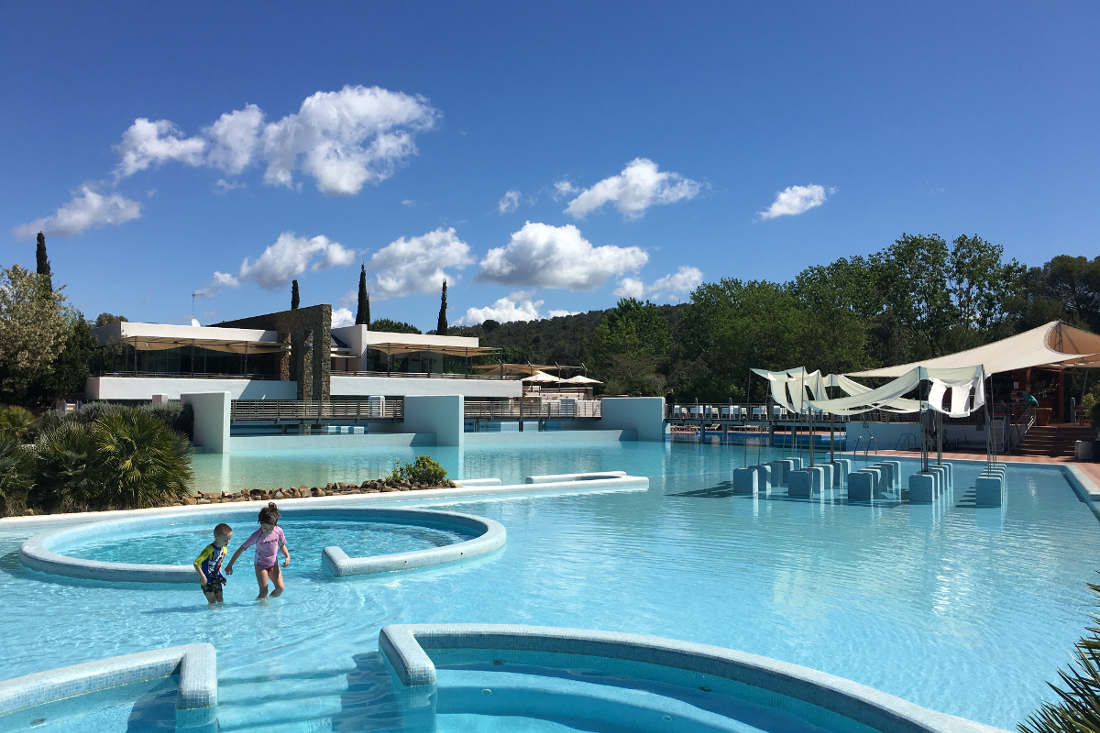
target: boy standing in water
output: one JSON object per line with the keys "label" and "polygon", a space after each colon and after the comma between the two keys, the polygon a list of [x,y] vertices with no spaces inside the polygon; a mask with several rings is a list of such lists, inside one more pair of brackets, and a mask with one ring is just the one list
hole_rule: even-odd
{"label": "boy standing in water", "polygon": [[214,542],[204,548],[194,562],[195,569],[200,577],[201,586],[205,596],[210,604],[223,603],[222,585],[228,581],[221,571],[222,563],[227,553],[227,546],[232,537],[232,529],[228,524],[220,523],[214,529]]}

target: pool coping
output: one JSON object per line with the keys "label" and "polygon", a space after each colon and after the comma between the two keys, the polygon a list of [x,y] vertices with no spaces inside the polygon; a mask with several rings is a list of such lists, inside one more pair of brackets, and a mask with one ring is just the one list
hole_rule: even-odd
{"label": "pool coping", "polygon": [[216,650],[210,643],[195,643],[100,659],[69,666],[57,668],[0,681],[0,716],[73,697],[128,684],[179,675],[176,710],[212,709],[217,705],[218,695]]}
{"label": "pool coping", "polygon": [[[403,570],[452,562],[492,552],[506,542],[506,532],[503,526],[493,520],[462,513],[421,509],[335,506],[317,507],[297,506],[282,512],[287,518],[327,516],[385,523],[433,524],[478,532],[477,537],[448,545],[421,550],[351,558],[340,547],[328,546],[322,549],[322,564],[335,577]],[[35,535],[21,543],[19,554],[21,562],[27,567],[44,573],[101,581],[150,583],[197,584],[199,580],[193,565],[171,565],[111,562],[74,557],[53,551],[52,546],[58,542],[140,527],[157,520],[154,515],[101,521],[60,528]],[[254,510],[249,505],[225,507],[220,518],[227,519],[250,516]],[[184,516],[200,516],[205,512],[195,512]]]}
{"label": "pool coping", "polygon": [[[361,503],[368,504],[406,501],[416,503],[423,501],[475,501],[481,498],[491,499],[497,496],[529,495],[533,498],[545,495],[551,496],[563,493],[599,493],[607,491],[640,491],[649,489],[649,478],[625,475],[620,477],[597,480],[578,480],[536,484],[527,483],[500,485],[500,479],[469,479],[472,485],[462,486],[462,480],[456,480],[457,487],[357,494],[342,494],[322,497],[286,498],[277,500],[280,507],[317,506],[336,503]],[[0,530],[30,527],[41,524],[94,522],[132,517],[185,515],[193,513],[214,513],[234,510],[239,507],[263,507],[267,500],[251,500],[246,501],[116,510],[30,515],[0,518]]]}
{"label": "pool coping", "polygon": [[929,709],[871,687],[814,669],[727,648],[646,635],[557,627],[498,624],[391,624],[380,629],[378,647],[388,666],[406,687],[435,686],[437,670],[426,649],[499,649],[563,653],[604,657],[660,665],[722,677],[808,703],[880,730],[956,733],[995,733],[1002,729]]}

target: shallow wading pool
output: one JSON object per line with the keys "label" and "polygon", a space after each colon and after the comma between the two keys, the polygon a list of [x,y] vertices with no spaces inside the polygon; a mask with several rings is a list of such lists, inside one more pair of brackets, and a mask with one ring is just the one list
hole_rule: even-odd
{"label": "shallow wading pool", "polygon": [[[252,575],[238,571],[226,589],[226,606],[209,610],[197,587],[113,585],[50,576],[20,567],[17,548],[32,530],[0,526],[0,595],[7,639],[3,677],[152,648],[207,641],[217,647],[221,730],[391,729],[403,720],[378,650],[378,629],[390,623],[500,623],[574,627],[652,635],[726,647],[810,667],[888,692],[935,710],[1011,728],[1051,695],[1046,685],[1068,661],[1095,605],[1087,589],[1100,549],[1099,524],[1058,470],[1009,465],[1005,506],[977,509],[954,500],[927,505],[847,505],[839,495],[809,502],[788,500],[781,491],[768,496],[733,496],[730,469],[758,460],[755,448],[674,443],[539,443],[534,433],[531,443],[499,449],[430,447],[355,453],[203,456],[196,463],[199,480],[239,488],[371,478],[420,453],[430,453],[461,478],[499,476],[508,484],[528,475],[618,470],[651,478],[649,492],[463,500],[444,508],[497,520],[508,530],[504,548],[479,560],[447,567],[333,582],[309,561],[333,535],[350,530],[337,522],[320,534],[288,524],[285,530],[295,561],[288,570],[285,596],[257,605]],[[88,555],[187,564],[209,540],[200,521],[155,536],[121,536],[80,550]],[[464,701],[443,728],[517,730],[502,720],[490,721]],[[960,463],[955,470],[956,500],[972,485],[981,465]],[[363,543],[432,543],[446,538],[387,534]],[[136,712],[144,722],[156,707],[157,688],[144,693]],[[58,715],[51,730],[86,730],[77,717]],[[234,520],[234,548],[257,526]],[[562,722],[530,721],[529,729],[562,730]],[[123,706],[115,720],[123,731],[135,708]],[[917,463],[902,462],[903,482]],[[422,502],[410,494],[401,505]]]}

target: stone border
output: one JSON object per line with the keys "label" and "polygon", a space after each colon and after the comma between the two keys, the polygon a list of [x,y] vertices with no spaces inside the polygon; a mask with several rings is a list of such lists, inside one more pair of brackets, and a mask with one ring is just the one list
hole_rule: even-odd
{"label": "stone border", "polygon": [[330,574],[337,577],[382,573],[450,563],[490,553],[503,546],[506,541],[506,529],[494,520],[461,513],[408,509],[342,509],[341,513],[347,513],[385,522],[419,524],[430,522],[435,525],[471,530],[479,534],[474,538],[452,544],[420,550],[372,556],[350,557],[338,546],[326,546],[323,550],[323,564]]}
{"label": "stone border", "polygon": [[399,624],[382,627],[379,636],[379,650],[398,679],[408,687],[436,685],[436,669],[426,649],[493,649],[550,652],[601,657],[653,664],[722,677],[814,705],[873,728],[901,732],[992,733],[1001,729],[928,709],[876,689],[849,680],[806,667],[720,647],[651,636],[569,628],[488,624]]}
{"label": "stone border", "polygon": [[[503,526],[492,520],[459,513],[410,509],[329,507],[290,508],[282,513],[284,518],[348,518],[354,521],[440,525],[476,531],[479,536],[454,544],[415,551],[351,558],[340,547],[328,546],[323,549],[322,564],[335,576],[367,574],[439,564],[491,552],[506,543],[506,533]],[[157,521],[154,517],[98,522],[50,531],[28,539],[20,546],[20,559],[25,566],[47,573],[103,581],[153,583],[198,583],[197,576],[192,565],[165,565],[109,562],[77,558],[53,552],[51,548],[59,542],[77,540],[141,526]],[[255,510],[252,505],[223,510],[222,519],[251,518]]]}
{"label": "stone border", "polygon": [[[228,517],[243,516],[253,519],[263,502],[238,502],[230,504],[216,504],[61,515],[41,515],[0,520],[0,528],[47,523],[50,519],[70,525],[33,536],[23,543],[20,549],[20,558],[24,565],[43,572],[81,578],[116,582],[197,583],[192,566],[109,563],[67,557],[51,551],[48,547],[60,536],[70,539],[101,532],[105,529],[124,527],[162,517],[179,518],[214,515],[218,521]],[[530,496],[648,490],[648,477],[622,477],[598,480],[423,490],[414,492],[398,492],[346,495],[280,501],[279,506],[285,512],[338,510],[342,511],[367,510],[366,506],[397,501],[430,501],[439,502],[474,501],[505,496]]]}
{"label": "stone border", "polygon": [[195,643],[107,658],[30,674],[0,682],[0,716],[78,696],[128,684],[179,675],[177,698],[177,720],[182,715],[190,726],[214,726],[218,694],[216,651],[210,643]]}

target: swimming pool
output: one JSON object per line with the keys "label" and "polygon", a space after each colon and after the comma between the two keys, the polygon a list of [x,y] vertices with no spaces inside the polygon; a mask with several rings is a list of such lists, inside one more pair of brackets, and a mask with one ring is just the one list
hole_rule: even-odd
{"label": "swimming pool", "polygon": [[[506,526],[509,544],[488,559],[449,568],[331,583],[306,566],[290,566],[287,592],[279,601],[256,605],[251,580],[227,587],[225,608],[209,611],[197,588],[104,587],[20,569],[16,552],[30,530],[0,529],[0,602],[10,643],[4,678],[99,657],[205,640],[217,646],[220,690],[219,717],[223,730],[310,730],[320,721],[360,729],[383,728],[395,721],[377,701],[384,676],[377,652],[378,630],[388,623],[504,623],[578,627],[648,634],[739,649],[839,675],[943,712],[1011,728],[1051,695],[1045,685],[1068,660],[1094,606],[1084,582],[1092,579],[1100,545],[1097,522],[1057,470],[1010,465],[1006,506],[976,509],[945,504],[863,506],[730,495],[729,472],[747,456],[743,446],[614,442],[540,444],[502,447],[388,449],[380,455],[300,452],[278,456],[279,467],[250,486],[271,486],[271,477],[295,463],[345,481],[349,471],[388,470],[393,461],[427,452],[466,477],[499,476],[509,483],[527,475],[622,469],[651,479],[649,492],[463,501],[447,507],[493,519]],[[230,454],[230,474],[237,476],[276,462],[273,456]],[[972,485],[980,466],[962,463],[956,470],[956,485]],[[312,539],[287,534],[293,552],[319,553]],[[187,563],[202,546],[176,560]],[[236,528],[238,543],[249,527]]]}

